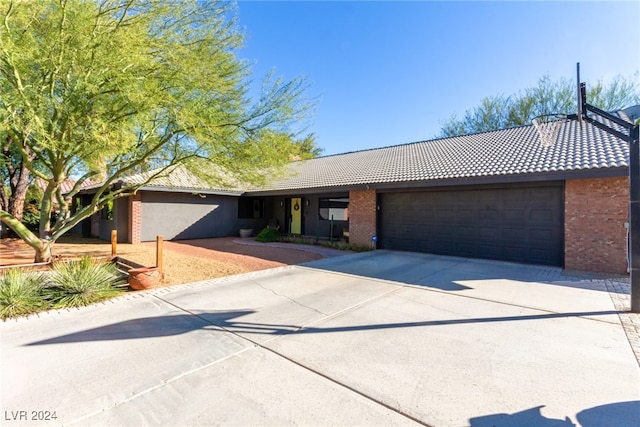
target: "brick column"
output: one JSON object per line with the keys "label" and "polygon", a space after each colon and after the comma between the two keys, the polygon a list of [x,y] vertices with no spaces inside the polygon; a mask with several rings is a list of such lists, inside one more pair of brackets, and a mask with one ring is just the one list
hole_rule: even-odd
{"label": "brick column", "polygon": [[141,242],[141,214],[142,202],[141,193],[139,192],[134,195],[129,197],[129,210],[128,233],[128,243],[136,244]]}
{"label": "brick column", "polygon": [[627,269],[626,254],[626,239],[627,231],[624,225],[628,220],[628,177],[604,178],[567,180],[565,184],[565,268],[569,270],[578,270],[607,273],[625,274]]}
{"label": "brick column", "polygon": [[377,203],[375,190],[354,190],[349,192],[349,243],[356,246],[362,246],[371,247],[372,244],[371,239],[376,233]]}

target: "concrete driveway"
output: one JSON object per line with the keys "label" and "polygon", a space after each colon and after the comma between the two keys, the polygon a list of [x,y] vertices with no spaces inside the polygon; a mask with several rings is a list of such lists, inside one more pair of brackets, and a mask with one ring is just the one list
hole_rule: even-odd
{"label": "concrete driveway", "polygon": [[137,293],[84,309],[48,313],[1,324],[1,408],[2,425],[372,425],[495,426],[640,426],[640,368],[612,299],[625,298],[623,285],[599,281],[563,277],[560,269],[409,253],[378,251],[325,259],[300,266],[290,266],[216,280]]}

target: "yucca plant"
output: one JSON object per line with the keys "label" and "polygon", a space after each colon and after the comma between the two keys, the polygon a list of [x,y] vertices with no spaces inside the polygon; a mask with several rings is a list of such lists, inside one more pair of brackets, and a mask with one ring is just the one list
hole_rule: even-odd
{"label": "yucca plant", "polygon": [[116,296],[123,292],[126,287],[126,282],[119,273],[114,264],[94,260],[89,257],[83,257],[79,259],[66,262],[56,262],[52,267],[45,290],[46,297],[54,307],[75,307],[84,306]]}
{"label": "yucca plant", "polygon": [[0,276],[0,318],[4,319],[22,316],[46,309],[48,308],[48,304],[43,298],[41,293],[44,281],[44,275],[40,273],[16,268],[9,270],[4,274]]}

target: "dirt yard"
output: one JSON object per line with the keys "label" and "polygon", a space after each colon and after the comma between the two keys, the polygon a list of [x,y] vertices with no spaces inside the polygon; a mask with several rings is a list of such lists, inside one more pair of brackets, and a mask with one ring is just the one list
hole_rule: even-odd
{"label": "dirt yard", "polygon": [[[236,237],[175,241],[165,241],[163,245],[163,261],[164,277],[163,286],[175,285],[271,268],[286,265],[298,264],[323,258],[322,255],[302,250],[261,246],[252,246],[235,243]],[[109,257],[111,253],[111,243],[96,239],[76,238],[63,238],[53,246],[53,256],[70,257],[88,255],[98,257]],[[2,239],[0,243],[0,265],[28,264],[33,262],[34,252],[25,243],[18,239]],[[156,261],[156,242],[146,242],[138,245],[118,243],[117,248],[117,256],[147,266],[154,266]]]}

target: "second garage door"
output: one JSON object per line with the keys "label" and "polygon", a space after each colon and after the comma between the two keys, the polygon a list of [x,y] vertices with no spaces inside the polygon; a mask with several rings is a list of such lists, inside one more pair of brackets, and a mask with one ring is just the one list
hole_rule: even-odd
{"label": "second garage door", "polygon": [[408,192],[380,193],[379,246],[386,249],[414,251],[457,256],[503,260],[535,264],[563,266],[563,183],[502,187],[481,187]]}

